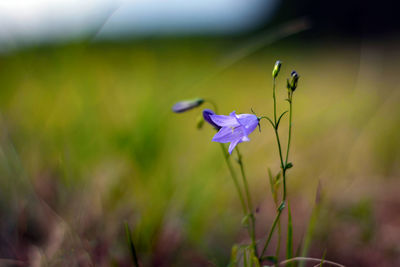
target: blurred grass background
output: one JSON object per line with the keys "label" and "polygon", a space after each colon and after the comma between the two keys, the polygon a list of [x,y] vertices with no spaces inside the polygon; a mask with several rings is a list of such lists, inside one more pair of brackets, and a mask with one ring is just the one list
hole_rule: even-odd
{"label": "blurred grass background", "polygon": [[[258,114],[269,115],[272,111],[271,73],[274,62],[278,59],[284,62],[278,81],[279,110],[285,110],[286,79],[294,68],[301,77],[294,98],[294,135],[291,156],[294,167],[289,173],[288,190],[292,208],[296,247],[302,242],[313,206],[318,182],[322,184],[324,200],[310,252],[311,256],[321,257],[326,247],[326,258],[351,266],[396,266],[400,263],[399,168],[400,93],[398,79],[400,56],[398,39],[382,39],[378,41],[339,39],[304,40],[293,37],[270,45],[230,66],[222,72],[218,71],[225,58],[241,46],[237,39],[151,39],[121,43],[81,43],[31,48],[0,57],[0,175],[0,257],[56,266],[65,265],[130,266],[130,257],[124,234],[123,222],[127,220],[133,231],[133,239],[143,266],[184,266],[227,265],[232,244],[248,241],[246,232],[241,225],[242,215],[232,182],[217,143],[210,142],[214,131],[207,124],[200,130],[195,128],[200,109],[181,114],[173,114],[170,107],[179,100],[196,97],[206,97],[218,103],[220,113],[249,113],[252,107]],[[257,238],[265,237],[274,216],[273,203],[268,184],[267,169],[280,170],[272,129],[264,121],[261,126],[262,132],[255,131],[251,136],[251,142],[240,145],[254,201],[260,211],[257,215]],[[286,122],[280,132],[285,133]]]}

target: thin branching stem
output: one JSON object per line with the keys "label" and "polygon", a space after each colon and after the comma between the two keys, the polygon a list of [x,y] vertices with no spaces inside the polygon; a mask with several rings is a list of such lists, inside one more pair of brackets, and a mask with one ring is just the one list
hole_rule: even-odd
{"label": "thin branching stem", "polygon": [[285,171],[285,167],[286,165],[284,164],[282,150],[279,136],[278,129],[276,114],[276,78],[273,78],[273,92],[274,112],[274,125],[275,125],[274,129],[278,147],[280,160],[281,164],[282,173],[283,179],[283,203],[286,199],[286,181],[285,176],[286,172]]}
{"label": "thin branching stem", "polygon": [[286,165],[283,160],[282,150],[278,131],[276,116],[276,80],[277,79],[273,78],[273,91],[274,113],[274,124],[273,126],[277,142],[280,160],[282,173],[283,185],[283,194],[282,201],[279,208],[273,224],[269,232],[268,237],[265,244],[263,249],[260,255],[260,259],[261,259],[267,248],[272,237],[272,235],[278,222],[285,205],[286,197]]}
{"label": "thin branching stem", "polygon": [[255,233],[255,218],[253,212],[253,207],[251,197],[249,190],[248,183],[247,181],[241,154],[238,148],[236,146],[236,150],[238,158],[238,163],[240,166],[240,168],[242,176],[244,186],[247,199],[248,209],[251,222],[250,233],[251,241],[255,256],[258,258],[257,245],[256,246]]}
{"label": "thin branching stem", "polygon": [[216,104],[213,100],[207,99],[205,99],[205,102],[207,102],[213,106],[214,110],[215,113],[218,114],[218,108]]}

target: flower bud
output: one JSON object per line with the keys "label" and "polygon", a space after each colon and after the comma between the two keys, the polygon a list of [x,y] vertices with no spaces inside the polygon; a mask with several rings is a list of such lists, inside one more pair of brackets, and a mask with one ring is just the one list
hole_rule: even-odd
{"label": "flower bud", "polygon": [[292,92],[296,90],[299,78],[299,76],[296,71],[292,71],[291,76],[291,80],[287,79],[287,88],[292,91]]}
{"label": "flower bud", "polygon": [[278,76],[282,63],[281,65],[281,61],[277,60],[279,61],[276,61],[276,62],[273,69],[272,74],[273,78],[276,78]]}
{"label": "flower bud", "polygon": [[204,103],[204,100],[200,98],[196,98],[198,99],[188,100],[186,100],[178,102],[172,107],[173,112],[177,113],[181,113],[197,107]]}
{"label": "flower bud", "polygon": [[203,116],[204,120],[216,129],[219,130],[221,127],[214,123],[210,117],[211,115],[215,115],[215,114],[212,110],[208,109],[204,109],[203,112]]}

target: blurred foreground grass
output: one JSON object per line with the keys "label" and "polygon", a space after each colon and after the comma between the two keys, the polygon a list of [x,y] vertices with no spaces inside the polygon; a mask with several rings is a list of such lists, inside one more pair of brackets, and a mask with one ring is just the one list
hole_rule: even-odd
{"label": "blurred foreground grass", "polygon": [[[345,40],[312,42],[290,40],[272,45],[238,62],[222,72],[217,72],[223,61],[238,46],[235,41],[189,40],[152,40],[121,44],[75,44],[26,50],[0,58],[0,204],[0,257],[53,265],[129,265],[129,248],[125,241],[123,224],[125,220],[131,225],[139,259],[147,266],[227,264],[232,244],[244,241],[247,235],[240,225],[241,213],[232,183],[217,144],[210,142],[214,131],[206,125],[200,131],[195,128],[201,109],[178,115],[171,112],[172,103],[186,98],[205,97],[217,102],[221,113],[227,114],[233,111],[250,114],[250,107],[260,114],[271,114],[271,70],[275,60],[280,59],[284,63],[278,84],[279,109],[285,109],[285,78],[295,68],[301,77],[294,104],[294,134],[292,156],[294,167],[289,173],[288,189],[293,211],[295,246],[299,245],[313,206],[318,180],[323,185],[324,203],[310,255],[321,257],[327,247],[327,258],[352,266],[394,266],[400,263],[399,193],[400,129],[399,42],[395,40],[358,42]],[[256,131],[251,136],[252,141],[241,145],[253,197],[259,208],[257,228],[258,238],[264,238],[273,217],[273,202],[268,188],[267,167],[278,171],[277,153],[271,129],[264,123],[261,134]]]}

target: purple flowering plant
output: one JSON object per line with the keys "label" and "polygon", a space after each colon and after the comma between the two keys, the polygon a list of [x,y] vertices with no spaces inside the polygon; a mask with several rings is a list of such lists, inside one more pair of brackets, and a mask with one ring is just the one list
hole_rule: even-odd
{"label": "purple flowering plant", "polygon": [[[246,245],[234,245],[232,249],[231,262],[229,266],[259,266],[267,264],[274,266],[282,265],[291,266],[298,261],[300,261],[300,267],[308,258],[304,257],[306,252],[306,246],[303,250],[303,257],[293,257],[293,237],[292,220],[290,206],[287,202],[287,171],[294,166],[289,160],[289,156],[292,134],[293,96],[298,84],[299,76],[296,71],[292,71],[290,76],[287,80],[287,96],[288,110],[282,113],[278,117],[277,110],[276,87],[276,80],[280,71],[282,63],[278,60],[274,66],[272,73],[273,83],[272,89],[273,107],[273,117],[258,116],[252,111],[253,114],[238,114],[234,111],[227,115],[222,115],[218,114],[216,104],[209,100],[204,100],[200,98],[191,100],[187,100],[176,103],[173,107],[174,112],[179,113],[187,111],[198,107],[204,103],[211,104],[215,111],[208,109],[202,110],[202,117],[198,126],[201,127],[204,121],[210,125],[217,131],[213,137],[212,141],[219,143],[226,163],[238,194],[244,215],[242,223],[247,229],[250,239],[250,244]],[[277,211],[273,222],[266,237],[256,236],[256,224],[255,211],[253,207],[242,156],[239,150],[239,144],[250,141],[249,135],[259,126],[262,119],[266,119],[272,126],[277,143],[280,166],[279,174],[273,175],[270,169],[268,172],[273,198]],[[287,209],[288,217],[287,225],[286,258],[284,261],[280,261],[281,229],[281,214]],[[283,150],[282,142],[279,133],[279,126],[282,119],[288,113],[288,131],[286,147],[286,151]],[[237,162],[239,165],[242,181],[240,182],[231,161],[231,155],[236,149],[237,157]],[[266,255],[273,235],[277,233],[277,247],[274,255]],[[281,194],[281,201],[278,200]],[[229,143],[228,147],[224,144]],[[262,243],[265,245],[259,247]]]}

